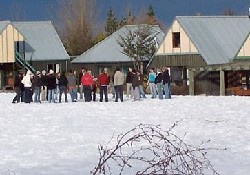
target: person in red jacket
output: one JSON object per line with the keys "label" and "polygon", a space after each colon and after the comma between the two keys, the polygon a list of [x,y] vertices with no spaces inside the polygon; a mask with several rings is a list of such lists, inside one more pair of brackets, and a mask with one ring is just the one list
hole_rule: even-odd
{"label": "person in red jacket", "polygon": [[85,102],[90,102],[91,100],[91,94],[93,82],[93,78],[91,74],[87,71],[85,71],[85,73],[83,75],[81,79],[81,83],[83,87],[84,96],[85,100]]}
{"label": "person in red jacket", "polygon": [[103,94],[105,97],[105,102],[108,102],[108,96],[107,92],[109,83],[110,83],[110,77],[109,77],[107,68],[104,68],[103,72],[98,76],[98,81],[100,92],[100,102],[104,101],[103,100]]}

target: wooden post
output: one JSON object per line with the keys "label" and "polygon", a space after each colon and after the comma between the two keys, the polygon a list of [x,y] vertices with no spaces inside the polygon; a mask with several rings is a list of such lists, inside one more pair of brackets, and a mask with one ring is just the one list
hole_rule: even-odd
{"label": "wooden post", "polygon": [[225,96],[225,74],[224,69],[223,71],[221,67],[220,70],[220,96]]}
{"label": "wooden post", "polygon": [[192,95],[192,97],[195,93],[194,86],[195,88],[194,81],[194,70],[190,69],[189,70],[189,95]]}
{"label": "wooden post", "polygon": [[4,71],[0,70],[0,89],[4,88],[3,87],[3,72]]}

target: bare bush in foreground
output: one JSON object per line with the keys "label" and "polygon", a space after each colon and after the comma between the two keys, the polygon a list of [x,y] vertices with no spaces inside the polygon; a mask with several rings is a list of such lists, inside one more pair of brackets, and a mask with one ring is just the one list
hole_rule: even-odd
{"label": "bare bush in foreground", "polygon": [[117,136],[117,138],[113,137],[109,143],[105,146],[99,144],[99,161],[95,168],[91,171],[91,175],[109,175],[113,174],[118,175],[126,174],[147,175],[201,175],[209,174],[218,175],[218,174],[210,162],[207,157],[207,151],[211,149],[218,150],[213,148],[205,148],[204,144],[208,142],[203,142],[198,146],[193,146],[186,143],[179,137],[172,132],[173,128],[177,125],[177,121],[169,130],[165,131],[159,126],[144,124],[140,124],[127,132]]}

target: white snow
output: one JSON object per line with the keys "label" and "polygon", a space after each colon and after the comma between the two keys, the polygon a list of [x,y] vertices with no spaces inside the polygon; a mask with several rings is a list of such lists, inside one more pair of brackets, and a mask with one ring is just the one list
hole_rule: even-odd
{"label": "white snow", "polygon": [[23,175],[87,175],[94,167],[98,161],[98,152],[97,148],[98,144],[105,144],[110,140],[113,134],[116,135],[129,130],[141,123],[159,125],[166,130],[177,121],[182,121],[174,130],[178,136],[183,136],[186,132],[185,142],[195,145],[207,140],[212,140],[208,143],[208,147],[222,148],[229,148],[224,151],[213,151],[209,152],[209,158],[217,171],[222,175],[249,175],[250,167],[250,97],[226,96],[227,97],[211,96],[175,96],[170,100],[161,100],[148,98],[139,102],[134,102],[130,99],[126,99],[123,103],[119,102],[115,104],[110,97],[110,102],[106,103],[95,102],[85,103],[85,102],[53,104],[46,103],[38,104],[33,103],[29,104],[20,103],[15,105],[11,103],[14,93],[0,93],[0,175],[10,174]]}

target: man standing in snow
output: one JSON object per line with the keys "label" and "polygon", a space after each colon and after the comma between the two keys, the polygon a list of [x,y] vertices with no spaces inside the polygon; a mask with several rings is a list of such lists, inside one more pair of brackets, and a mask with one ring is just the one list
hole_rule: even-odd
{"label": "man standing in snow", "polygon": [[16,94],[16,95],[13,100],[12,103],[16,103],[15,102],[19,103],[23,97],[23,92],[22,94],[23,88],[23,84],[21,82],[23,78],[21,73],[19,73],[17,77],[16,75],[14,86]]}
{"label": "man standing in snow", "polygon": [[159,99],[163,99],[162,83],[162,73],[160,68],[157,68],[157,74],[155,79],[155,83],[157,86],[158,95]]}
{"label": "man standing in snow", "polygon": [[163,69],[163,73],[162,75],[163,79],[163,83],[165,95],[165,99],[170,99],[171,97],[171,84],[169,72],[167,68],[168,67],[164,67]]}
{"label": "man standing in snow", "polygon": [[132,96],[130,96],[132,99],[133,95],[133,90],[132,83],[133,77],[132,68],[129,68],[128,71],[126,78],[127,92],[127,96],[128,98],[130,94]]}
{"label": "man standing in snow", "polygon": [[72,72],[74,71],[70,70],[68,75],[67,76],[68,84],[68,88],[71,98],[72,102],[76,102],[77,100],[77,90],[76,81],[77,83],[76,75]]}
{"label": "man standing in snow", "polygon": [[48,102],[51,103],[51,102],[55,103],[55,98],[56,82],[56,76],[54,75],[54,71],[52,70],[50,70],[49,73],[47,80],[48,97]]}
{"label": "man standing in snow", "polygon": [[121,71],[119,67],[118,68],[117,66],[116,71],[114,75],[114,84],[116,96],[115,97],[115,102],[118,102],[118,96],[120,99],[122,103],[123,101],[123,87],[124,79],[124,75]]}

